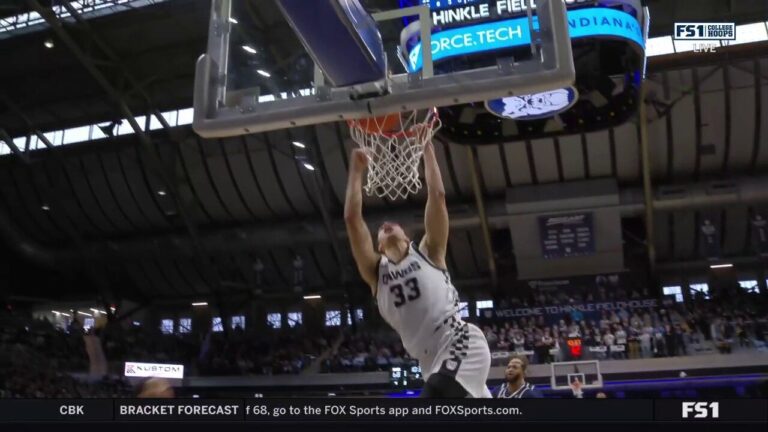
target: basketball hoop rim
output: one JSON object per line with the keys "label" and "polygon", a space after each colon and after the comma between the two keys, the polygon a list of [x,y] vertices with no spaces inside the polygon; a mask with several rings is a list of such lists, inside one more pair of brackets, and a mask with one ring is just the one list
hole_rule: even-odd
{"label": "basketball hoop rim", "polygon": [[[415,129],[419,129],[425,126],[431,129],[439,122],[439,113],[437,108],[435,107],[426,110],[432,113],[430,123],[416,123],[407,130],[396,132],[369,132],[360,124],[364,120],[369,120],[373,118],[381,117],[383,116],[379,116],[357,119],[347,120],[347,123],[350,128],[358,127],[361,132],[366,135],[376,135],[388,138],[413,138],[419,134],[413,130]],[[403,113],[400,111],[401,119]]]}

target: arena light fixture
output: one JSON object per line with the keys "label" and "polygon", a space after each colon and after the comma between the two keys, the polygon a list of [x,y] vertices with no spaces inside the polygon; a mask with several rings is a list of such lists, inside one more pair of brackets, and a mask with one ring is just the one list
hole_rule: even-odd
{"label": "arena light fixture", "polygon": [[309,163],[303,163],[303,166],[307,169],[311,171],[315,171],[315,167]]}
{"label": "arena light fixture", "polygon": [[650,38],[649,39],[646,46],[646,52],[649,57],[671,54],[675,54],[675,49],[672,37],[670,36],[660,36],[662,37]]}
{"label": "arena light fixture", "polygon": [[302,148],[302,149],[306,147],[304,144],[298,141],[293,141],[292,143],[295,147]]}
{"label": "arena light fixture", "polygon": [[252,47],[247,45],[243,45],[242,48],[242,49],[251,54],[256,54],[257,52],[257,50]]}
{"label": "arena light fixture", "polygon": [[45,204],[41,206],[41,209],[44,211],[50,211],[50,207],[46,204]]}
{"label": "arena light fixture", "polygon": [[206,306],[209,304],[206,302],[194,302],[196,303],[192,303],[192,306],[198,307],[201,306]]}
{"label": "arena light fixture", "polygon": [[87,316],[89,317],[93,317],[93,315],[85,312],[80,311],[76,312],[81,315]]}
{"label": "arena light fixture", "polygon": [[239,21],[236,19],[232,17],[230,17],[229,20],[230,23],[235,24],[239,24]]}
{"label": "arena light fixture", "polygon": [[53,40],[49,38],[44,41],[44,46],[49,49],[55,48],[54,47],[55,45]]}
{"label": "arena light fixture", "polygon": [[271,74],[268,72],[260,69],[256,71],[258,74],[268,78],[271,77]]}
{"label": "arena light fixture", "polygon": [[56,315],[60,315],[61,313],[61,312],[53,310],[51,312],[55,314]]}
{"label": "arena light fixture", "polygon": [[306,300],[316,299],[320,299],[322,298],[321,295],[307,295],[302,297]]}
{"label": "arena light fixture", "polygon": [[710,265],[710,269],[715,269],[732,268],[733,266],[733,264],[729,263],[724,263],[726,264],[722,264]]}
{"label": "arena light fixture", "polygon": [[166,196],[167,194],[167,192],[163,190],[158,190],[157,193],[158,196]]}

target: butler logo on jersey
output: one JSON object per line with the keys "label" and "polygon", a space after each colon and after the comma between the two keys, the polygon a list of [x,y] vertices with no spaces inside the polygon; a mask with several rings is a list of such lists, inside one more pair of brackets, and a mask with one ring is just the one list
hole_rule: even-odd
{"label": "butler logo on jersey", "polygon": [[407,267],[399,270],[393,271],[383,274],[382,279],[382,284],[387,284],[392,281],[405,277],[413,273],[414,271],[421,270],[421,267],[418,261],[414,261]]}

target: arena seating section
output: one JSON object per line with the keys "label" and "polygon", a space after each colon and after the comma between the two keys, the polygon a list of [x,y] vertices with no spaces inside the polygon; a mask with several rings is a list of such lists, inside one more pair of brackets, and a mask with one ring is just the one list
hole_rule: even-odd
{"label": "arena seating section", "polygon": [[[669,304],[653,309],[604,311],[598,320],[583,319],[578,312],[563,314],[555,325],[546,324],[542,318],[496,319],[483,316],[466,318],[482,327],[493,352],[527,352],[532,363],[573,360],[565,342],[565,338],[580,337],[584,348],[580,359],[615,359],[697,355],[703,353],[719,353],[723,355],[745,350],[765,351],[768,334],[768,315],[763,301],[757,295],[731,292],[715,302],[697,298],[687,304]],[[209,332],[201,341],[190,335],[162,335],[158,329],[115,326],[96,331],[109,361],[111,376],[118,377],[125,360],[185,364],[190,376],[272,375],[308,373],[333,373],[387,371],[391,366],[414,364],[391,329],[362,324],[354,331],[350,328],[326,329],[322,335],[310,337],[301,329],[283,330],[274,334],[258,334],[238,328],[226,334]],[[94,397],[126,394],[130,386],[115,378],[86,382],[76,381],[67,374],[88,371],[88,361],[83,342],[84,331],[77,324],[65,330],[55,328],[51,323],[15,315],[3,310],[0,334],[0,397]],[[565,296],[536,295],[499,300],[497,307],[548,305],[603,300],[599,293],[595,296],[585,293],[571,293]],[[629,298],[639,298],[640,292],[623,293]],[[495,364],[504,365],[504,358],[500,355]],[[606,350],[589,350],[604,345]],[[616,346],[623,346],[622,350],[612,350]]]}

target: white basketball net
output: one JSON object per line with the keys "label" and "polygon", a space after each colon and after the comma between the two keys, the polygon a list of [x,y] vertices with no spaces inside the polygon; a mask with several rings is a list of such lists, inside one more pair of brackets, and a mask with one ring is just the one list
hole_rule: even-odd
{"label": "white basketball net", "polygon": [[[429,110],[407,112],[400,114],[398,125],[385,125],[383,119],[370,119],[362,121],[353,121],[349,123],[351,137],[365,152],[369,159],[366,185],[363,187],[369,196],[375,195],[381,198],[387,197],[392,200],[404,199],[420,190],[422,185],[419,175],[419,166],[425,147],[442,125],[435,109]],[[389,130],[382,130],[387,126]]]}

